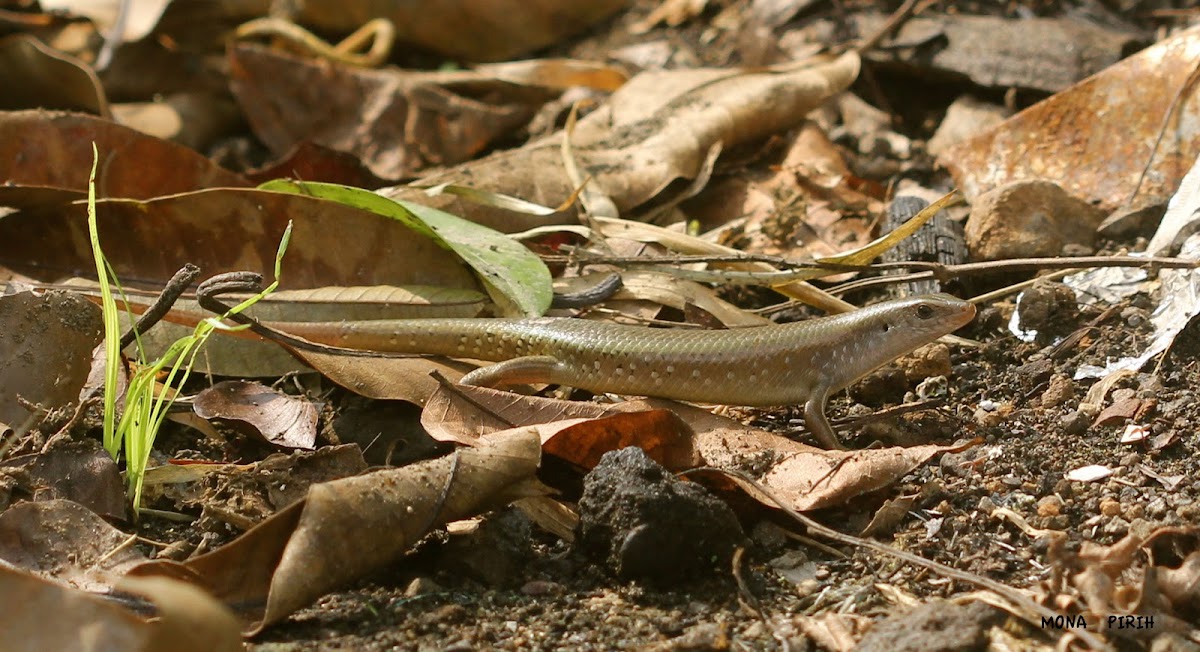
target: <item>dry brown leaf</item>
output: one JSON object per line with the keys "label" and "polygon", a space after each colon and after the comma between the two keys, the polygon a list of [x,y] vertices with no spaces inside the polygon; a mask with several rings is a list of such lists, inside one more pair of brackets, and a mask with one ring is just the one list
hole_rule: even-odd
{"label": "dry brown leaf", "polygon": [[73,501],[106,518],[123,521],[126,516],[126,502],[124,483],[113,459],[92,440],[78,442],[69,441],[46,452],[13,457],[3,461],[2,467],[22,469],[29,485],[18,480],[17,485],[31,494],[34,501],[61,499]]}
{"label": "dry brown leaf", "polygon": [[847,451],[791,450],[779,440],[790,441],[774,435],[768,442],[769,449],[777,456],[770,468],[759,480],[788,502],[788,506],[798,511],[807,511],[843,504],[855,497],[888,487],[934,456],[946,452],[958,452],[969,446],[952,446],[928,445]]}
{"label": "dry brown leaf", "polygon": [[583,469],[593,469],[605,453],[632,446],[642,449],[648,457],[668,468],[677,469],[689,468],[700,464],[701,460],[692,446],[690,429],[670,410],[652,410],[650,411],[626,412],[592,419],[571,419],[533,426],[541,435],[543,452],[567,461]]}
{"label": "dry brown leaf", "polygon": [[14,567],[32,571],[84,590],[108,591],[122,572],[144,560],[144,555],[128,541],[129,536],[108,524],[99,515],[76,503],[64,500],[20,503],[0,513],[0,559]]}
{"label": "dry brown leaf", "polygon": [[274,160],[262,166],[245,172],[245,176],[255,184],[259,184],[281,178],[293,178],[313,182],[335,183],[358,188],[376,188],[387,184],[369,170],[357,156],[304,140]]}
{"label": "dry brown leaf", "polygon": [[448,457],[311,486],[307,498],[274,515],[231,543],[211,553],[189,560],[186,564],[151,562],[136,569],[130,574],[175,576],[205,587],[225,603],[239,609],[248,634],[257,632],[328,592],[396,560],[433,528],[486,511],[515,499],[543,492],[534,476],[540,460],[540,441],[536,432],[520,428],[479,448],[461,449]]}
{"label": "dry brown leaf", "polygon": [[[634,77],[612,96],[607,104],[578,122],[571,139],[573,154],[583,173],[593,175],[587,186],[608,196],[622,212],[629,212],[653,198],[678,179],[692,180],[702,172],[713,146],[728,148],[790,129],[802,121],[806,113],[853,82],[859,70],[859,58],[853,53],[810,65],[795,64],[765,71],[733,71],[717,69],[646,72]],[[561,152],[562,133],[516,150],[497,154],[422,179],[416,184],[424,187],[446,183],[483,187],[550,206],[559,206],[576,191],[565,170]],[[549,218],[502,210],[443,195],[429,199],[439,208],[506,232],[522,231],[547,224],[573,222],[574,212]],[[386,196],[419,200],[421,191],[410,186],[380,190]]]}
{"label": "dry brown leaf", "polygon": [[335,383],[359,395],[376,399],[403,400],[423,406],[440,386],[433,374],[438,373],[451,382],[456,382],[464,375],[474,369],[475,365],[438,356],[424,357],[382,357],[346,355],[297,349],[292,351],[293,355]]}
{"label": "dry brown leaf", "polygon": [[165,577],[125,577],[119,584],[118,589],[139,595],[150,600],[157,609],[154,620],[145,624],[149,634],[148,641],[142,649],[146,652],[237,652],[243,650],[239,621],[227,607],[194,585]]}
{"label": "dry brown leaf", "polygon": [[386,17],[396,26],[398,41],[411,43],[454,59],[471,61],[504,60],[551,44],[562,38],[581,31],[611,15],[626,5],[628,0],[594,0],[586,3],[573,0],[465,0],[434,4],[402,2],[378,3],[337,0],[309,0],[300,5],[295,18],[297,22],[333,32],[349,33],[374,17]]}
{"label": "dry brown leaf", "polygon": [[[1128,203],[1163,127],[1166,131],[1133,206],[1144,206],[1169,199],[1200,151],[1200,106],[1193,100],[1199,87],[1188,81],[1195,69],[1196,52],[1200,49],[1200,28],[1193,28],[1140,52],[993,127],[981,135],[951,147],[938,161],[949,169],[960,189],[970,198],[1012,182],[1030,179],[1047,179],[1060,185],[1069,193],[1111,211]],[[1168,123],[1167,114],[1174,108],[1177,112]],[[1088,120],[1078,120],[1079,115],[1093,116]],[[1181,94],[1178,107],[1174,101]]]}
{"label": "dry brown leaf", "polygon": [[107,97],[93,69],[76,58],[49,47],[30,34],[13,34],[0,39],[0,87],[6,90],[0,102],[0,109],[15,110],[36,108],[88,112],[104,117],[110,117]]}
{"label": "dry brown leaf", "polygon": [[[0,112],[0,204],[27,208],[56,205],[86,197],[88,176],[92,166],[92,143],[97,144],[102,170],[97,180],[97,195],[101,197],[147,198],[217,186],[244,186],[248,183],[241,177],[214,164],[207,158],[188,148],[152,137],[94,116],[70,113],[41,111]],[[65,237],[55,242],[61,247]]]}
{"label": "dry brown leaf", "polygon": [[31,414],[17,402],[17,396],[49,409],[62,406],[76,400],[87,379],[92,359],[92,351],[103,339],[103,327],[99,308],[76,294],[52,290],[39,297],[28,291],[0,298],[0,346],[0,422],[19,427]]}
{"label": "dry brown leaf", "polygon": [[221,382],[202,390],[193,398],[193,408],[198,415],[206,419],[224,422],[245,434],[256,436],[270,443],[287,448],[312,449],[316,441],[318,412],[316,406],[310,401],[280,393],[260,383],[234,380]]}
{"label": "dry brown leaf", "polygon": [[670,469],[679,470],[703,463],[693,447],[690,427],[669,409],[651,408],[643,400],[607,405],[520,395],[488,388],[457,386],[451,388],[443,387],[431,398],[421,416],[422,427],[435,439],[473,446],[486,442],[488,437],[512,427],[534,427],[541,436],[544,451],[586,469],[593,468],[605,452],[632,446],[642,448],[650,458]]}
{"label": "dry brown leaf", "polygon": [[[130,611],[109,600],[53,582],[29,573],[0,564],[0,630],[4,631],[8,646],[20,640],[25,646],[9,648],[25,650],[70,650],[82,652],[126,652],[143,650],[149,634],[144,622]],[[47,614],[54,614],[54,622],[49,626],[46,620]]]}
{"label": "dry brown leaf", "polygon": [[1200,608],[1200,551],[1192,551],[1177,568],[1161,567],[1157,568],[1157,585],[1167,599],[1182,610],[1191,610],[1193,616]]}
{"label": "dry brown leaf", "polygon": [[232,89],[256,135],[279,157],[305,140],[357,156],[376,177],[398,181],[430,166],[453,165],[467,161],[528,121],[555,93],[543,88],[522,86],[469,71],[425,73],[392,69],[373,70],[312,60],[276,52],[253,44],[237,44],[229,50]]}
{"label": "dry brown leaf", "polygon": [[[148,598],[159,609],[152,620],[143,619],[116,601],[65,586],[0,565],[0,627],[6,634],[5,650],[71,650],[76,652],[234,652],[243,649],[238,623],[228,609],[194,586],[167,578],[128,578],[121,582],[120,589]],[[55,614],[53,625],[47,625],[46,614]]]}
{"label": "dry brown leaf", "polygon": [[[652,398],[605,405],[523,396],[488,388],[454,387],[434,394],[422,415],[422,426],[436,439],[471,445],[514,424],[528,427],[543,423],[544,451],[588,468],[605,452],[631,445],[640,446],[672,472],[702,465],[742,470],[750,462],[765,468],[759,480],[796,511],[808,511],[845,503],[851,498],[887,487],[936,454],[963,450],[964,446],[925,446],[847,451],[826,451],[762,430],[752,429],[737,421],[688,404]],[[744,488],[751,496],[769,506],[776,506],[773,500],[748,486]],[[643,414],[626,420],[616,416],[629,412]]]}

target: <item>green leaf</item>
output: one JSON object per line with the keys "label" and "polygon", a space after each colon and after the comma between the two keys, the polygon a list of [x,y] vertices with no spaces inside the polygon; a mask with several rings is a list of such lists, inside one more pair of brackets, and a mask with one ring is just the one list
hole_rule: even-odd
{"label": "green leaf", "polygon": [[475,271],[490,295],[504,313],[513,316],[540,316],[549,308],[552,297],[551,275],[544,263],[524,246],[502,233],[437,209],[406,201],[389,199],[369,191],[335,184],[276,180],[260,185],[263,190],[307,195],[340,203],[396,220],[417,232],[431,238],[441,246],[454,252]]}

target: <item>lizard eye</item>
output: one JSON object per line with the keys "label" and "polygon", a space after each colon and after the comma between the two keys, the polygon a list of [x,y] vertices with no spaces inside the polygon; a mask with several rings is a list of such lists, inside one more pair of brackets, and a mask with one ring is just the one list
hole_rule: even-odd
{"label": "lizard eye", "polygon": [[929,304],[919,304],[916,308],[916,315],[922,320],[933,318],[935,311]]}

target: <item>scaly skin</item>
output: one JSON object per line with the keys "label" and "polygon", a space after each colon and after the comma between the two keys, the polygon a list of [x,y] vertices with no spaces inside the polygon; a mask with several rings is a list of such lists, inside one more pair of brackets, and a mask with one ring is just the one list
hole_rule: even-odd
{"label": "scaly skin", "polygon": [[849,313],[781,325],[724,330],[663,329],[566,318],[507,319],[429,319],[346,322],[274,323],[269,326],[312,341],[350,348],[401,353],[435,354],[499,362],[465,375],[463,384],[498,386],[526,383],[562,384],[595,392],[653,396],[706,403],[759,406],[804,404],[806,425],[829,448],[839,445],[825,414],[827,398],[875,369],[966,324],[976,315],[974,305],[947,295],[930,295],[883,302]]}

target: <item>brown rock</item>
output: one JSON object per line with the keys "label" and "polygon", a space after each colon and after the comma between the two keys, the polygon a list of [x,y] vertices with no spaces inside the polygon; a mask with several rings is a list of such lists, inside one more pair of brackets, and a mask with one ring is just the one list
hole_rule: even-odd
{"label": "brown rock", "polygon": [[1049,381],[1049,385],[1042,395],[1042,405],[1046,408],[1050,408],[1059,406],[1074,398],[1074,385],[1070,378],[1061,374],[1054,374]]}
{"label": "brown rock", "polygon": [[938,376],[948,376],[952,371],[949,349],[945,344],[935,342],[918,348],[907,355],[897,360],[896,364],[903,370],[906,379],[911,385],[927,378]]}
{"label": "brown rock", "polygon": [[1121,506],[1119,502],[1110,498],[1101,501],[1100,506],[1100,512],[1102,515],[1111,517],[1119,515],[1121,512]]}
{"label": "brown rock", "polygon": [[1065,245],[1074,244],[1090,247],[1093,242],[1096,228],[1104,216],[1103,212],[1087,203],[1068,194],[1056,184],[1046,180],[1030,180],[1011,183],[983,194],[974,202],[965,229],[966,238],[973,257],[979,260],[992,260],[1060,255]]}
{"label": "brown rock", "polygon": [[1037,504],[1037,509],[1039,516],[1045,517],[1058,516],[1061,512],[1063,505],[1062,499],[1055,495],[1048,495],[1039,500]]}

